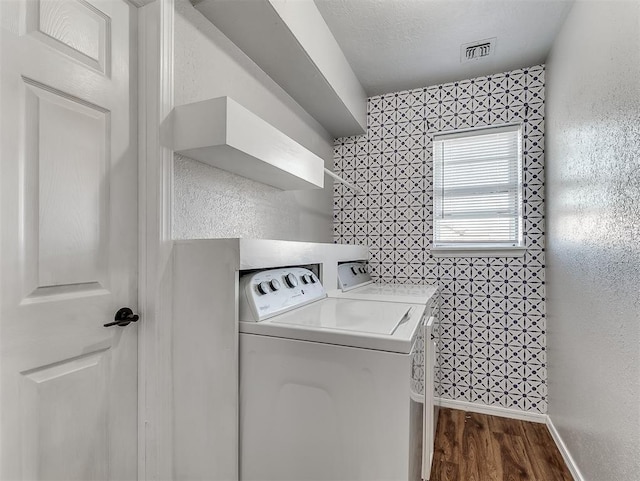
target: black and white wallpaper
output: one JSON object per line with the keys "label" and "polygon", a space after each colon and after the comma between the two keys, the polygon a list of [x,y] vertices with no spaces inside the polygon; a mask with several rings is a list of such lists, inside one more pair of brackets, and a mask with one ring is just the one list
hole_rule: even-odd
{"label": "black and white wallpaper", "polygon": [[[545,260],[544,253],[544,69],[543,65],[484,77],[372,97],[368,101],[368,129],[365,135],[337,139],[335,143],[335,172],[365,190],[358,196],[341,184],[334,184],[334,240],[338,243],[359,243],[368,245],[371,253],[370,268],[373,276],[382,282],[424,284],[438,283],[442,292],[439,364],[436,381],[436,395],[447,398],[542,413],[546,412]],[[439,132],[507,123],[522,123],[524,159],[524,228],[527,251],[522,258],[434,258],[431,254],[433,208],[432,199],[432,135]]]}

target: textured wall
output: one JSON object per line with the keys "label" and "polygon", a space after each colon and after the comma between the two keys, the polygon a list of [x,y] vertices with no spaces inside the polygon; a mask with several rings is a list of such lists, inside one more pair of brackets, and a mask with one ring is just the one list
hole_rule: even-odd
{"label": "textured wall", "polygon": [[584,476],[588,480],[636,481],[640,478],[640,5],[637,1],[619,2],[597,2],[577,1],[554,45],[548,64],[547,129],[547,166],[548,270],[549,414]]}
{"label": "textured wall", "polygon": [[[332,192],[330,185],[323,190],[286,192],[237,176],[189,159],[176,156],[175,164],[174,219],[174,238],[260,237],[292,240],[331,241]],[[188,0],[176,0],[174,56],[175,96],[176,105],[227,95],[231,97],[325,160],[329,167],[332,159],[332,140],[327,132],[228,39],[193,7]]]}
{"label": "textured wall", "polygon": [[331,229],[327,226],[326,191],[321,190],[301,191],[283,191],[177,155],[174,161],[174,192],[174,238],[214,238],[237,237],[264,239],[303,240],[323,242],[331,242]]}
{"label": "textured wall", "polygon": [[[365,194],[356,196],[339,184],[334,189],[334,240],[339,243],[365,243],[371,248],[371,269],[374,276],[386,282],[411,283],[439,283],[443,296],[440,365],[437,392],[442,397],[544,413],[546,409],[546,365],[544,269],[544,148],[544,66],[537,66],[496,75],[373,97],[368,100],[368,130],[366,135],[336,139],[334,161],[338,172],[364,189]],[[434,259],[429,252],[432,236],[432,134],[443,131],[501,124],[521,121],[524,127],[525,239],[529,248],[524,258],[456,258]]]}

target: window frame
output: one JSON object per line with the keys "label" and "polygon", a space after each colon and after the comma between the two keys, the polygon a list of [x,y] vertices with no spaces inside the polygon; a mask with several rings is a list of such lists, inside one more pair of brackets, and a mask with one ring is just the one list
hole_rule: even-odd
{"label": "window frame", "polygon": [[[489,126],[485,126],[439,133],[432,136],[432,150],[433,172],[432,176],[433,186],[433,206],[432,243],[430,250],[434,257],[523,257],[526,251],[524,231],[524,207],[523,170],[524,164],[523,141],[523,123],[511,123]],[[443,159],[436,159],[435,142],[450,139],[470,137],[501,132],[516,131],[518,134],[518,156],[519,180],[517,188],[518,206],[519,239],[515,245],[505,245],[486,243],[471,243],[467,244],[451,243],[445,243],[435,244],[437,218],[436,205],[442,205],[442,201],[437,202],[437,195],[441,200],[444,196],[435,190],[437,169],[435,164]]]}

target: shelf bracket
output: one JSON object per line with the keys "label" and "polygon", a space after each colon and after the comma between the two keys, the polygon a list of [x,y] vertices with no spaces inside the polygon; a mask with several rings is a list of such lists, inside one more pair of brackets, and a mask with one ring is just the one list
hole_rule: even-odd
{"label": "shelf bracket", "polygon": [[346,186],[353,191],[356,195],[360,194],[364,194],[364,191],[359,187],[347,181],[327,168],[324,168],[324,173],[338,182]]}

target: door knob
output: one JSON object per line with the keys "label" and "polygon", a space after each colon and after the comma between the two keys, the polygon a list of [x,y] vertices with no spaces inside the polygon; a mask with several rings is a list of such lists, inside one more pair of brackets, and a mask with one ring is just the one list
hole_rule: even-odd
{"label": "door knob", "polygon": [[133,313],[131,309],[127,307],[123,307],[117,311],[114,317],[114,321],[103,325],[106,327],[110,327],[115,326],[124,327],[128,325],[133,322],[137,322],[139,320],[139,316]]}

